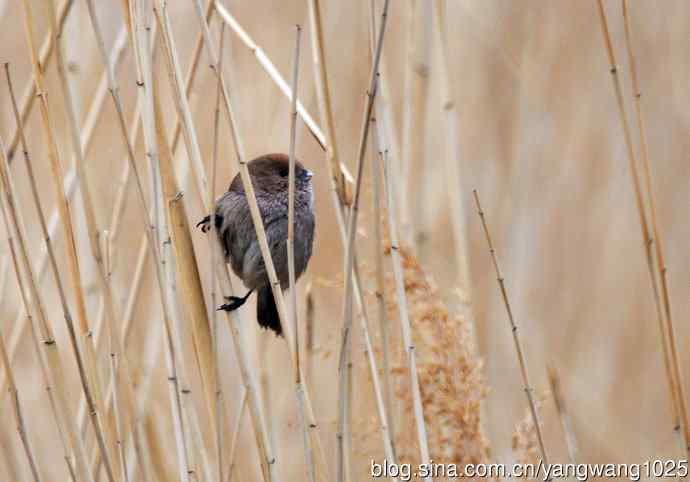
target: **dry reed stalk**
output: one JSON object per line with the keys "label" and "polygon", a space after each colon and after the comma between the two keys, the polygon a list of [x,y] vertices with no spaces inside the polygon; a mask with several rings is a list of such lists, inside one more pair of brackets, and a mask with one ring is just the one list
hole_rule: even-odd
{"label": "dry reed stalk", "polygon": [[[34,203],[36,205],[42,234],[47,244],[47,253],[50,258],[53,275],[58,283],[58,289],[66,320],[69,316],[65,293],[60,280],[54,251],[52,245],[51,239],[46,226],[45,217],[41,208],[39,195],[33,168],[33,164],[30,157],[21,119],[18,109],[8,65],[5,64],[6,78],[10,95],[12,107],[18,129],[18,133],[24,157]],[[84,391],[84,411],[79,413],[85,413],[88,404],[92,423],[94,414],[93,410],[94,400],[100,414],[106,414],[99,389],[95,386],[94,396],[90,397],[88,393]],[[88,364],[92,379],[96,380],[95,376],[97,372],[96,359],[91,339],[91,332],[89,331],[84,342],[86,350],[91,358]],[[110,436],[111,451],[115,449],[115,442],[112,431],[107,429],[107,415],[104,419],[106,426],[106,435]],[[104,446],[100,443],[105,441],[98,437],[99,447],[98,453],[102,456],[104,452]],[[84,417],[80,416],[78,425],[80,433],[84,426]],[[58,62],[62,65],[62,54],[58,44]],[[111,468],[106,463],[106,469]]]}
{"label": "dry reed stalk", "polygon": [[[215,250],[209,244],[210,260],[210,279],[209,284],[211,288],[209,312],[211,323],[213,350],[214,373],[216,385],[215,407],[216,427],[216,445],[218,468],[218,482],[224,482],[223,454],[224,450],[224,414],[222,384],[220,380],[220,364],[219,341],[220,328],[217,310],[218,302],[217,283],[214,271],[214,267],[217,262]],[[216,200],[217,163],[219,139],[221,84],[217,80],[216,85],[216,95],[214,111],[213,145],[212,150],[211,169],[211,176],[208,199]],[[220,22],[219,52],[219,69],[222,69],[224,46],[225,23]],[[216,223],[215,211],[210,212],[212,225]],[[199,33],[197,45],[201,46],[203,41],[203,34]],[[217,242],[209,236],[208,243]],[[208,3],[212,12],[213,0]]]}
{"label": "dry reed stalk", "polygon": [[[148,252],[147,245],[147,236],[143,234],[139,246],[139,252],[129,293],[126,298],[122,327],[122,339],[125,344],[128,335],[147,257]],[[116,195],[115,205],[109,228],[111,242],[115,239],[118,232],[124,205],[124,199],[127,185],[130,175],[129,164],[125,157],[120,186]],[[193,84],[199,63],[201,42],[201,34],[186,78],[186,91],[189,93]],[[135,145],[140,128],[140,105],[137,105],[131,125],[129,140],[131,145]],[[181,131],[180,119],[177,117],[172,136],[176,136],[172,144],[173,155],[175,153],[177,145],[176,141]],[[122,44],[127,40],[127,29],[123,28],[116,42],[116,52],[122,37]],[[104,93],[108,84],[107,72],[104,72],[99,87],[100,92],[102,83]],[[109,407],[112,385],[108,389],[106,402]],[[96,332],[97,348],[99,345],[99,322],[97,322]],[[150,34],[154,44],[157,37],[155,27]],[[210,18],[212,11],[212,2],[209,2],[209,9],[207,18]],[[87,118],[91,118],[93,112],[101,112],[92,107]],[[102,311],[97,319],[102,320]],[[87,136],[87,146],[91,136]],[[117,64],[111,60],[109,64]],[[96,98],[101,96],[97,93]]]}
{"label": "dry reed stalk", "polygon": [[[656,213],[652,213],[654,238],[650,233],[636,159],[622,93],[621,83],[617,73],[617,66],[602,0],[598,0],[597,5],[618,108],[624,136],[632,181],[648,267],[662,340],[662,350],[672,403],[673,431],[681,431],[686,454],[690,454],[690,426],[688,422],[687,410],[671,317],[663,256],[657,259],[662,288],[663,306],[660,297],[655,271],[655,263],[652,247],[658,234],[656,230]],[[638,110],[638,124],[644,151],[643,156],[645,160],[650,200],[653,212],[655,210],[646,150],[646,144],[639,106],[639,98],[635,102]],[[634,60],[630,44],[630,27],[626,16],[626,36],[634,77],[634,96],[640,92],[634,71]],[[657,255],[661,253],[657,238]]]}
{"label": "dry reed stalk", "polygon": [[[245,46],[252,52],[261,66],[266,72],[274,83],[278,86],[284,96],[290,99],[292,94],[287,83],[275,67],[268,56],[262,50],[253,40],[219,0],[215,0],[215,6],[216,10],[222,19],[240,39]],[[322,149],[327,150],[327,141],[322,131],[304,107],[298,100],[297,109],[300,116],[310,132]],[[346,166],[341,162],[339,166],[340,171],[346,181],[352,182],[353,178]]]}
{"label": "dry reed stalk", "polygon": [[[31,328],[32,338],[41,370],[44,385],[48,395],[54,420],[59,433],[66,464],[70,473],[74,473],[70,452],[74,451],[80,474],[86,476],[82,480],[90,480],[85,463],[85,450],[76,426],[64,392],[65,380],[62,364],[51,326],[47,322],[45,306],[37,285],[36,276],[29,258],[24,227],[20,212],[16,208],[14,189],[10,176],[9,163],[6,154],[4,141],[0,135],[0,179],[4,193],[3,214],[8,235],[12,232],[5,209],[9,212],[9,218],[16,234],[22,263],[30,290],[30,296],[26,292],[20,268],[13,250],[12,251],[14,268],[24,307]],[[31,312],[30,306],[34,306],[38,317],[35,324]]]}
{"label": "dry reed stalk", "polygon": [[[184,199],[178,187],[173,166],[173,159],[165,133],[161,106],[156,92],[154,91],[160,168],[168,227],[168,236],[162,239],[170,240],[172,248],[171,258],[175,266],[175,285],[179,284],[182,292],[181,298],[185,300],[184,305],[187,309],[188,319],[208,325],[207,313],[187,219]],[[195,404],[188,371],[190,365],[186,360],[184,347],[189,324],[182,324],[178,317],[173,317],[174,336],[179,358],[179,376],[186,407],[185,411],[189,420],[190,428],[195,438],[196,448],[200,455],[205,477],[209,481],[212,477],[208,457],[200,427],[199,417]],[[212,429],[215,429],[213,398],[206,400],[209,407]],[[208,345],[203,347],[207,354],[212,355],[210,339]],[[195,359],[197,370],[201,371],[198,353]],[[211,437],[212,444],[215,437]]]}
{"label": "dry reed stalk", "polygon": [[309,0],[309,17],[311,32],[312,55],[317,96],[321,119],[325,126],[326,158],[331,187],[335,192],[341,203],[345,205],[349,204],[344,177],[340,167],[335,131],[330,90],[328,79],[323,30],[321,13],[320,0]]}
{"label": "dry reed stalk", "polygon": [[229,453],[228,460],[227,481],[221,478],[221,482],[231,482],[235,464],[235,456],[237,449],[238,442],[237,442],[240,431],[244,413],[247,402],[247,392],[245,389],[240,397],[239,406],[237,417],[232,431],[230,448]]}
{"label": "dry reed stalk", "polygon": [[371,118],[377,89],[378,69],[382,50],[389,5],[389,0],[386,0],[383,7],[380,27],[370,74],[363,120],[361,126],[360,136],[357,153],[357,172],[355,180],[355,192],[348,219],[347,240],[344,265],[345,275],[342,338],[340,348],[339,369],[339,413],[337,439],[337,482],[345,481],[346,473],[352,477],[352,468],[348,465],[351,458],[351,404],[352,390],[351,381],[352,359],[352,339],[351,334],[353,318],[353,269],[356,232],[364,164]]}
{"label": "dry reed stalk", "polygon": [[[187,299],[186,307],[192,326],[194,354],[197,367],[196,373],[202,381],[207,409],[211,422],[211,441],[216,439],[215,430],[216,426],[214,405],[216,388],[211,329],[190,233],[183,201],[171,205],[169,199],[166,205],[172,208],[169,213],[176,216],[171,221],[173,241],[178,267],[178,276],[182,281],[183,294]],[[206,176],[198,174],[204,172],[204,167],[183,80],[176,47],[172,34],[166,0],[157,0],[154,9],[164,41],[168,71],[174,94],[175,101],[189,158],[196,173],[197,186],[207,213],[212,201]],[[159,127],[159,152],[166,152],[166,161],[172,162],[172,155],[161,123]],[[166,194],[169,198],[177,194],[177,188],[173,175],[169,187],[176,191]],[[172,172],[172,164],[167,168]]]}
{"label": "dry reed stalk", "polygon": [[[387,207],[389,234],[391,245],[391,254],[395,281],[398,312],[402,335],[403,347],[407,359],[410,381],[410,389],[420,455],[422,463],[430,460],[428,440],[424,416],[415,349],[412,337],[401,257],[399,252],[397,202],[399,198],[396,187],[397,176],[391,167],[389,153],[396,150],[396,144],[387,138],[388,134],[395,135],[390,108],[383,99],[379,98],[377,105],[377,111],[383,113],[385,129],[376,129],[379,154],[382,158],[384,169],[384,183]],[[376,29],[375,25],[372,21],[371,28]]]}
{"label": "dry reed stalk", "polygon": [[[362,312],[360,317],[362,328],[362,334],[364,342],[364,353],[369,365],[379,419],[379,430],[382,437],[386,459],[391,464],[397,464],[397,458],[393,438],[393,431],[389,424],[390,416],[382,388],[379,373],[376,362],[375,350],[373,344],[370,334],[368,317],[366,311],[366,304],[360,303]],[[390,379],[390,374],[384,373],[384,377]],[[390,477],[394,480],[399,480],[395,477]],[[355,272],[359,269],[355,266]]]}
{"label": "dry reed stalk", "polygon": [[[271,79],[278,87],[286,98],[291,99],[293,95],[288,84],[278,71],[270,59],[264,52],[253,40],[221,2],[215,0],[215,9],[223,20],[239,38],[242,42],[253,54],[261,66]],[[299,100],[297,104],[297,109],[302,119],[312,135],[323,149],[326,149],[327,142],[323,133],[301,102]]]}
{"label": "dry reed stalk", "polygon": [[157,244],[167,239],[167,224],[165,216],[161,216],[160,207],[163,203],[160,185],[161,180],[155,124],[153,85],[153,75],[151,63],[153,52],[147,38],[146,10],[142,1],[133,1],[125,0],[125,7],[129,13],[131,41],[136,55],[138,95],[142,106],[144,140],[151,171],[153,220],[150,220],[145,195],[134,157],[133,148],[129,141],[120,98],[117,90],[114,85],[114,78],[110,79],[112,97],[117,111],[122,140],[126,144],[130,166],[135,178],[141,213],[148,239],[147,243],[154,261],[156,278],[159,291],[166,336],[165,349],[165,356],[168,375],[168,390],[172,411],[180,480],[186,482],[190,481],[190,470],[187,437],[182,398],[180,392],[180,381],[178,377],[178,363],[175,344],[173,342],[173,325],[178,316],[174,283],[174,266],[170,257],[170,250],[166,243]]}
{"label": "dry reed stalk", "polygon": [[477,190],[473,190],[473,194],[477,209],[482,225],[494,268],[501,292],[511,330],[522,379],[524,390],[527,398],[538,440],[539,448],[542,460],[545,466],[549,463],[541,429],[540,422],[533,394],[533,389],[530,384],[528,371],[523,349],[518,332],[518,327],[515,321],[505,285],[505,281],[500,268],[498,258],[490,234],[484,213],[481,206]]}
{"label": "dry reed stalk", "polygon": [[685,452],[690,454],[690,440],[687,436],[688,430],[686,404],[682,380],[684,379],[679,363],[671,307],[667,276],[667,270],[663,253],[663,242],[658,228],[656,198],[648,152],[644,118],[642,114],[641,101],[642,94],[639,84],[634,53],[633,49],[628,0],[623,0],[622,2],[625,31],[625,42],[628,55],[630,74],[632,82],[633,96],[640,141],[640,150],[642,159],[643,171],[649,204],[652,234],[652,238],[655,248],[658,276],[665,317],[665,326],[668,338],[669,357],[675,374],[678,403],[681,408],[680,412],[685,420]]}
{"label": "dry reed stalk", "polygon": [[[83,135],[80,144],[80,149],[84,150],[88,149],[96,123],[101,112],[106,90],[106,73],[104,72],[87,114],[82,131]],[[32,166],[21,127],[21,119],[18,109],[11,80],[7,71],[9,90],[16,122],[20,129],[17,131],[21,139],[33,197],[37,207],[40,203]],[[54,255],[52,249],[51,241],[52,233],[57,226],[57,214],[54,210],[51,216],[50,228],[46,228],[45,218],[41,209],[39,209],[39,219],[43,237],[48,242],[48,249],[39,262],[39,280],[45,271],[47,258]],[[126,31],[122,29],[116,41],[111,57],[110,63],[116,66],[122,57]],[[101,309],[94,329],[96,350],[99,351],[101,328],[105,311]],[[85,428],[84,422],[87,410],[86,398],[81,398],[78,416],[78,424],[80,432]],[[67,180],[66,192],[67,196],[72,197],[75,191],[75,177],[73,176]],[[106,396],[106,421],[110,411],[112,399],[112,380]],[[16,351],[17,343],[22,337],[23,329],[19,329],[11,347],[12,352]],[[100,452],[96,451],[96,464],[100,465]],[[56,274],[56,265],[53,258],[51,266]],[[23,310],[20,310],[19,316],[23,316]],[[115,215],[112,223],[117,223]],[[136,292],[136,282],[133,287]],[[116,445],[112,441],[110,445]],[[116,224],[111,228],[115,229]],[[127,326],[126,322],[123,331]]]}
{"label": "dry reed stalk", "polygon": [[[400,217],[403,242],[423,251],[428,235],[423,224],[428,217],[423,211],[427,204],[425,198],[426,193],[424,172],[428,171],[423,168],[426,119],[425,109],[429,86],[429,61],[431,57],[431,34],[433,17],[431,0],[421,0],[408,2],[409,27],[407,41],[407,53],[405,73],[402,139],[401,175],[405,193]],[[418,196],[409,195],[416,192]]]}
{"label": "dry reed stalk", "polygon": [[[366,310],[366,305],[359,294],[359,302],[361,314],[360,318],[361,322],[365,356],[368,359],[379,419],[380,427],[386,458],[389,463],[396,464],[397,460],[393,436],[395,432],[392,423],[392,384],[389,361],[388,319],[385,306],[383,252],[382,236],[380,222],[381,217],[380,204],[380,186],[375,185],[381,181],[377,163],[372,159],[372,172],[374,187],[374,206],[376,253],[376,288],[375,292],[381,336],[382,366],[384,382],[382,386],[377,365],[374,346],[370,335],[369,320]],[[354,267],[355,272],[360,279],[357,266]],[[376,123],[373,117],[371,123]]]}
{"label": "dry reed stalk", "polygon": [[559,375],[554,366],[551,364],[546,366],[551,391],[564,435],[569,457],[569,462],[575,464],[580,459],[577,441],[572,424],[572,423],[561,388],[561,383]]}
{"label": "dry reed stalk", "polygon": [[[387,69],[385,60],[386,52],[382,52],[382,59],[379,69],[379,83],[376,107],[376,113],[377,123],[382,129],[381,134],[385,137],[388,153],[391,158],[397,160],[401,159],[400,151],[395,121],[395,116],[391,107],[392,97],[389,86],[388,81]],[[376,27],[375,14],[375,8],[376,0],[370,0],[370,48],[373,56],[373,51]],[[396,185],[401,185],[400,178],[400,169],[396,169],[393,174]],[[397,200],[397,205],[401,205],[402,201],[399,196]],[[376,137],[381,140],[381,135]]]}
{"label": "dry reed stalk", "polygon": [[[218,67],[218,58],[211,40],[208,25],[203,17],[200,0],[195,0],[196,13],[204,34],[206,46],[212,60],[211,65],[212,70],[219,79],[223,96],[223,106],[229,125],[239,171],[248,202],[252,219],[276,304],[291,361],[291,366],[295,367],[294,358],[294,335],[291,324],[287,323],[286,309],[283,295],[270,253],[262,220],[244,153],[244,148],[238,132],[237,122],[235,116],[226,82],[223,73]],[[306,416],[310,433],[316,445],[323,472],[322,476],[327,479],[328,468],[324,449],[318,431],[319,427],[314,416],[311,400],[304,378],[300,375],[300,391],[296,395],[304,397]],[[217,9],[220,4],[216,3]]]}
{"label": "dry reed stalk", "polygon": [[[421,462],[426,463],[430,461],[428,440],[425,422],[417,365],[415,347],[412,337],[405,287],[405,283],[401,257],[399,252],[398,233],[398,227],[395,200],[397,198],[387,148],[379,129],[380,149],[385,168],[384,178],[387,203],[389,234],[391,245],[391,253],[396,290],[399,320],[401,324],[402,338],[404,345],[404,350],[407,358],[414,415]],[[426,481],[430,482],[431,478],[427,476]]]}
{"label": "dry reed stalk", "polygon": [[[38,61],[38,53],[34,40],[34,22],[32,9],[28,1],[24,0],[23,4],[25,15],[26,30],[33,69],[33,76],[40,102],[42,124],[48,147],[50,164],[57,197],[58,209],[65,236],[68,261],[77,308],[78,319],[84,342],[85,356],[81,354],[74,326],[60,278],[56,276],[65,321],[78,367],[83,391],[89,405],[92,424],[99,448],[106,463],[106,469],[109,480],[115,482],[99,417],[100,407],[100,396],[97,379],[98,375],[95,363],[95,357],[89,337],[89,328],[86,315],[86,306],[83,294],[80,270],[76,250],[76,245],[69,204],[64,192],[64,174],[57,145],[52,121],[50,115],[44,86],[43,71]],[[48,14],[51,20],[53,41],[59,61],[61,61],[60,38],[52,0],[48,4]],[[78,467],[82,477],[87,472],[85,455],[78,452]],[[64,68],[59,68],[60,72],[64,75]]]}
{"label": "dry reed stalk", "polygon": [[[226,321],[231,333],[239,369],[246,392],[250,415],[252,420],[263,477],[266,482],[273,481],[278,481],[276,466],[271,443],[267,428],[266,419],[258,392],[255,375],[251,368],[249,356],[245,348],[246,339],[240,330],[240,326],[244,326],[238,312],[226,313]],[[232,284],[227,268],[218,263],[215,267],[221,293],[233,293]],[[216,259],[224,259],[220,243],[212,243],[213,248],[216,252]],[[212,224],[212,235],[217,236],[216,226]]]}
{"label": "dry reed stalk", "polygon": [[286,243],[289,278],[290,304],[290,322],[294,328],[294,365],[295,388],[298,402],[298,411],[303,433],[304,454],[307,477],[310,482],[316,482],[316,476],[312,450],[310,441],[305,412],[305,403],[301,380],[302,372],[300,360],[299,335],[299,322],[297,310],[297,294],[294,252],[294,227],[295,219],[294,214],[295,192],[295,159],[297,122],[297,107],[301,34],[301,26],[297,24],[293,64],[293,75],[291,87],[291,103],[288,180],[288,234]]}
{"label": "dry reed stalk", "polygon": [[[91,253],[96,263],[97,276],[105,310],[105,323],[108,332],[109,346],[109,363],[112,386],[116,439],[112,435],[112,428],[106,432],[111,436],[111,450],[119,447],[121,473],[120,479],[124,478],[127,471],[124,441],[124,424],[133,423],[131,415],[134,411],[132,381],[128,362],[120,344],[120,336],[115,325],[118,320],[115,308],[114,298],[101,246],[101,239],[96,220],[91,191],[85,169],[85,158],[73,99],[66,73],[66,67],[61,43],[62,33],[55,21],[55,13],[52,0],[48,4],[48,13],[51,17],[60,83],[66,101],[71,140],[76,162],[76,170],[80,188]],[[107,421],[107,414],[99,381],[94,345],[91,331],[84,318],[82,327],[86,357],[91,368],[96,405],[101,416]],[[102,462],[109,480],[114,481],[114,472],[104,443],[101,439],[101,435],[97,432]],[[96,24],[95,9],[92,0],[86,0],[92,24]],[[99,48],[105,54],[105,47],[99,28],[94,28]],[[89,412],[93,413],[89,396],[86,395]],[[75,262],[73,268],[75,273],[79,273],[79,265]],[[76,260],[76,247],[72,242],[72,253]],[[82,300],[78,305],[79,310],[86,310]],[[65,204],[69,203],[63,194]],[[105,72],[111,72],[108,66]],[[136,430],[133,424],[132,433]],[[80,276],[74,276],[77,281]]]}
{"label": "dry reed stalk", "polygon": [[[329,171],[330,191],[330,195],[336,216],[336,219],[339,230],[341,241],[345,248],[347,245],[347,228],[345,218],[346,209],[350,201],[346,184],[344,191],[345,195],[341,197],[339,192],[337,176],[331,174],[332,170],[332,164],[327,164]],[[359,317],[362,324],[364,337],[368,336],[368,321],[366,313],[363,306],[363,298],[361,286],[357,269],[358,264],[355,252],[353,260],[353,265],[355,268],[353,274],[353,279],[355,300],[359,309]],[[342,163],[339,163],[340,167],[340,173],[344,175],[344,179],[351,182],[352,177]],[[315,62],[320,64],[315,66],[318,70],[317,74],[326,74],[320,69],[325,66],[325,60],[321,57],[320,60],[315,59]],[[312,25],[313,30],[320,30],[320,12],[317,12],[316,27]],[[384,440],[389,434],[385,424],[382,427]],[[331,111],[329,95],[324,109]],[[308,356],[312,355],[311,349],[314,345],[308,343]],[[325,80],[319,77],[316,84]],[[378,374],[375,366],[370,367]],[[369,358],[369,361],[376,360],[373,358]],[[311,325],[307,323],[308,330]],[[310,14],[314,13],[313,8]],[[313,45],[314,49],[319,48]],[[373,388],[376,390],[376,383]],[[314,41],[313,35],[311,40]]]}
{"label": "dry reed stalk", "polygon": [[[99,267],[99,271],[104,271],[106,284],[99,311],[94,328],[96,352],[101,349],[103,323],[107,325],[109,345],[113,344],[113,335],[115,328],[112,321],[105,323],[106,310],[111,317],[115,317],[110,284],[111,268],[113,252],[112,247],[119,232],[119,226],[124,208],[126,194],[130,176],[129,165],[125,159],[118,189],[108,230],[103,233],[109,233],[107,240],[108,255],[102,260],[102,264],[108,263],[108,267]],[[83,152],[87,152],[92,137],[93,127],[96,123],[101,112],[109,86],[109,65],[115,71],[127,41],[127,29],[124,25],[120,30],[98,85],[98,89],[89,109],[82,131],[81,148]],[[114,353],[123,353],[122,343],[126,343],[134,306],[137,296],[144,264],[146,260],[146,241],[144,235],[133,278],[122,318],[120,338],[122,342],[115,340],[116,346],[109,349]],[[103,36],[96,19],[95,10],[91,0],[86,2],[91,23],[95,33],[100,53],[105,52]],[[132,466],[124,454],[124,439],[121,416],[119,411],[115,414],[116,426],[118,430],[118,445],[121,465]],[[106,418],[110,416],[116,396],[115,391],[117,378],[111,376],[105,395]],[[130,142],[134,143],[138,134],[140,125],[140,110],[138,105],[133,116],[132,136]],[[82,427],[86,411],[86,404],[84,398],[80,402],[79,416],[79,426]],[[133,393],[127,389],[128,414],[132,414],[134,410],[132,405]],[[122,358],[117,356],[110,358],[111,375],[117,375],[115,359]],[[131,385],[131,371],[126,364],[125,369],[127,385]],[[137,432],[138,425],[132,425],[134,442],[141,436]],[[97,453],[94,465],[99,465],[101,461]],[[144,454],[136,453],[140,458]],[[155,40],[155,30],[152,34]],[[133,469],[127,469],[126,474]],[[142,466],[142,473],[146,469]]]}
{"label": "dry reed stalk", "polygon": [[[196,39],[186,77],[185,97],[190,97],[192,92],[191,88],[197,75],[199,62],[201,58],[201,54],[204,43],[204,39],[203,32],[199,32]],[[172,138],[172,149],[175,153],[182,131],[182,125],[178,116]],[[214,0],[207,0],[207,5],[205,15],[207,23],[210,23],[216,11],[214,7]]]}
{"label": "dry reed stalk", "polygon": [[[383,259],[383,253],[384,249],[382,224],[383,216],[381,203],[382,197],[381,189],[382,185],[381,167],[377,161],[375,143],[370,143],[373,157],[371,163],[372,174],[373,220],[376,279],[376,288],[375,293],[377,308],[377,315],[381,340],[382,366],[385,392],[384,403],[387,416],[385,418],[389,435],[395,433],[395,428],[393,420],[392,402],[393,398],[393,386],[390,374],[390,349],[389,320],[386,314],[385,281],[385,271]],[[376,25],[375,0],[370,0],[369,28],[370,34],[370,50],[372,57],[375,51],[377,26]],[[376,103],[375,105],[375,113],[372,119],[376,139],[378,139],[379,124],[376,120]],[[378,96],[381,97],[382,77],[380,74],[379,79]],[[380,61],[379,73],[381,73],[384,61]],[[391,439],[391,453],[395,453],[394,446]],[[375,365],[371,364],[372,371]]]}
{"label": "dry reed stalk", "polygon": [[[94,96],[82,127],[83,137],[81,145],[84,152],[88,151],[96,124],[101,113],[104,100],[107,89],[106,77],[104,73]],[[13,325],[13,330],[10,336],[9,352],[10,360],[14,359],[19,343],[23,338],[27,327],[26,320],[26,315],[22,306]],[[110,63],[116,66],[120,63],[124,49],[124,42],[127,37],[119,35],[110,58]],[[66,196],[71,200],[75,193],[78,184],[75,173],[76,169],[72,168],[66,177]],[[50,238],[54,236],[58,226],[59,215],[57,206],[55,206],[50,214],[47,232]],[[47,251],[40,254],[37,271],[39,281],[42,279],[48,266],[49,256]],[[4,391],[4,380],[0,379],[0,391]],[[17,108],[15,98],[13,110],[19,110],[23,108]],[[15,134],[19,140],[19,130],[15,127]],[[32,80],[30,84],[35,90],[35,85]],[[34,105],[22,103],[22,106],[29,106]],[[16,121],[18,126],[21,121]]]}
{"label": "dry reed stalk", "polygon": [[[20,105],[22,124],[26,123],[33,107],[37,92],[35,82],[29,82],[24,91]],[[48,32],[41,46],[39,56],[39,63],[46,69],[51,59],[54,49],[53,36]],[[58,24],[61,30],[66,21],[73,5],[75,0],[64,0],[58,10]],[[19,140],[19,131],[16,127],[11,137],[7,155],[10,163],[12,162]]]}
{"label": "dry reed stalk", "polygon": [[[0,331],[0,359],[4,368],[8,382],[8,391],[12,400],[13,414],[18,433],[34,482],[40,482],[41,478],[33,453],[34,453],[26,429],[17,386],[15,381],[15,377],[10,362],[3,335]],[[5,211],[3,207],[3,215],[8,234],[8,242],[10,245],[13,257],[15,257],[15,251]]]}

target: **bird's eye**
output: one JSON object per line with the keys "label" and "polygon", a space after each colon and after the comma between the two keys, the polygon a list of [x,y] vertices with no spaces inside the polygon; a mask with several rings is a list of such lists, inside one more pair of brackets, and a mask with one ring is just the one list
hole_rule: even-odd
{"label": "bird's eye", "polygon": [[289,173],[289,170],[287,169],[282,169],[279,171],[279,175],[282,177],[288,177]]}

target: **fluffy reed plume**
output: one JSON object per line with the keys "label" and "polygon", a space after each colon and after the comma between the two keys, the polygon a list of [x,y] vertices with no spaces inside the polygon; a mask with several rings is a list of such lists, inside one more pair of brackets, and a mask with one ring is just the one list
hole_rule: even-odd
{"label": "fluffy reed plume", "polygon": [[[437,462],[463,464],[486,462],[489,456],[489,447],[482,429],[481,403],[488,391],[482,373],[482,361],[476,353],[469,322],[463,316],[454,316],[449,313],[433,280],[407,248],[399,248],[403,263],[406,295],[408,300],[410,320],[417,358],[419,379],[431,459]],[[396,439],[396,446],[400,460],[404,462],[412,462],[417,460],[418,449],[415,438],[408,435],[414,432],[413,404],[408,385],[405,366],[394,366],[392,370],[397,384],[396,397],[403,406]],[[388,316],[392,319],[398,318],[394,282],[389,276],[386,283]],[[390,246],[385,253],[390,256]]]}
{"label": "fluffy reed plume", "polygon": [[[540,452],[538,431],[535,425],[529,406],[525,411],[524,415],[516,425],[511,440],[511,446],[517,463],[537,465],[541,457]],[[535,408],[537,412],[541,412],[546,396],[543,394],[535,397]]]}

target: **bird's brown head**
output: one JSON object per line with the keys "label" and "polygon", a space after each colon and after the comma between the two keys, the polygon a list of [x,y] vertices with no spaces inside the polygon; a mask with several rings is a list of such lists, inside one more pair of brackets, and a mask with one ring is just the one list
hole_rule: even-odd
{"label": "bird's brown head", "polygon": [[[268,154],[257,158],[249,162],[248,166],[254,189],[259,192],[272,193],[276,194],[288,191],[289,179],[289,158],[284,154]],[[296,191],[306,191],[310,189],[311,183],[312,172],[305,168],[299,161],[295,161],[295,187]],[[239,174],[233,181],[229,190],[240,192],[244,191]]]}

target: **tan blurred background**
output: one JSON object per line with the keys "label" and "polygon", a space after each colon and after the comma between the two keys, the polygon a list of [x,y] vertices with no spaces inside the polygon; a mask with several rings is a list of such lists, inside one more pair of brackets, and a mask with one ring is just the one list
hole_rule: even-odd
{"label": "tan blurred background", "polygon": [[[583,462],[633,462],[681,456],[672,431],[671,410],[658,329],[626,153],[595,1],[460,0],[446,2],[451,88],[457,102],[462,162],[456,188],[463,198],[471,274],[471,289],[478,354],[484,361],[484,378],[488,388],[483,421],[493,461],[512,462],[511,436],[526,407],[511,335],[471,194],[477,188],[494,237],[535,388],[547,393],[546,362],[558,367]],[[690,299],[689,148],[690,62],[686,51],[690,27],[690,4],[680,0],[657,1],[631,1],[631,17],[662,238],[664,242],[681,369],[687,386]],[[331,464],[335,464],[336,376],[342,305],[342,250],[328,193],[325,155],[303,125],[299,127],[297,154],[316,175],[317,241],[308,273],[316,303],[317,362],[309,382]],[[428,95],[417,115],[426,119],[425,128],[415,132],[422,146],[405,193],[426,221],[415,225],[425,233],[415,250],[450,311],[458,308],[458,287],[444,158],[446,154],[437,39],[432,29]],[[324,31],[338,142],[342,159],[353,171],[369,69],[369,1],[323,1]],[[228,31],[225,61],[248,157],[288,149],[289,103],[234,34]],[[225,1],[225,5],[289,80],[295,23],[304,25],[300,98],[319,123],[306,2],[278,0]],[[303,480],[301,438],[284,343],[253,326],[253,308],[246,308],[247,331],[271,377],[268,404],[281,469],[289,480]],[[59,444],[39,378],[35,354],[26,335],[14,363],[28,427],[45,480],[66,480]],[[154,280],[149,268],[139,297],[127,354],[138,369],[137,381],[152,373],[148,415],[170,419],[163,358],[148,342],[162,329]],[[112,105],[108,99],[86,159],[100,226],[108,225],[124,159]],[[74,93],[83,120],[102,70],[84,2],[77,2],[66,24],[66,49]],[[383,56],[398,135],[402,141],[407,50],[411,13],[424,10],[408,1],[392,0]],[[0,1],[0,61],[9,61],[18,93],[30,82],[31,68],[20,1]],[[115,287],[121,304],[130,285],[141,233],[136,196],[131,186],[113,263]],[[210,162],[215,85],[205,53],[190,100],[205,162]],[[13,424],[9,399],[4,393],[0,405],[0,481],[27,480],[28,472]],[[28,121],[27,132],[47,213],[56,203],[37,109]],[[191,2],[170,2],[174,33],[185,71],[199,27]],[[635,122],[619,1],[605,1],[630,123]],[[73,208],[90,313],[97,313],[99,297],[78,195]],[[54,62],[48,68],[48,99],[58,119],[58,141],[66,164],[73,157]],[[12,166],[34,253],[43,250],[23,166],[18,155]],[[553,461],[567,461],[563,435],[548,392],[543,411],[546,441]],[[2,293],[0,328],[7,341],[21,305],[11,265]],[[225,332],[221,341],[228,368],[223,380],[228,406],[228,430],[236,415],[239,380],[230,341]],[[52,278],[46,275],[43,287],[67,366],[74,368]],[[110,47],[123,23],[120,2],[98,2],[98,12]],[[235,172],[227,125],[221,124],[218,191],[223,190]],[[128,50],[118,74],[129,120],[136,101],[133,57]],[[373,401],[359,333],[355,333],[355,394]],[[15,127],[5,82],[0,89],[0,132],[7,143]],[[367,178],[360,242],[372,246],[371,180]],[[169,480],[176,480],[174,441],[164,422],[156,439],[170,461]],[[244,419],[239,460],[254,456],[250,420]],[[194,234],[204,282],[208,281],[207,244],[202,233]],[[190,218],[203,217],[194,182],[188,182]],[[166,75],[161,84],[171,127],[175,113]],[[258,468],[246,462],[241,480],[258,480]],[[373,405],[355,411],[359,420],[375,420]],[[75,408],[81,391],[76,375],[69,378]],[[355,459],[357,477],[366,479],[367,458]],[[47,32],[45,18],[40,14],[39,42]],[[8,260],[9,247],[3,238],[0,256]],[[57,234],[56,250],[64,254],[63,237]],[[140,138],[136,152],[143,168],[143,146]],[[185,149],[180,148],[179,165],[186,165]],[[307,282],[299,282],[301,306]],[[217,39],[219,23],[214,19],[211,30]],[[369,251],[363,264],[374,267]]]}

